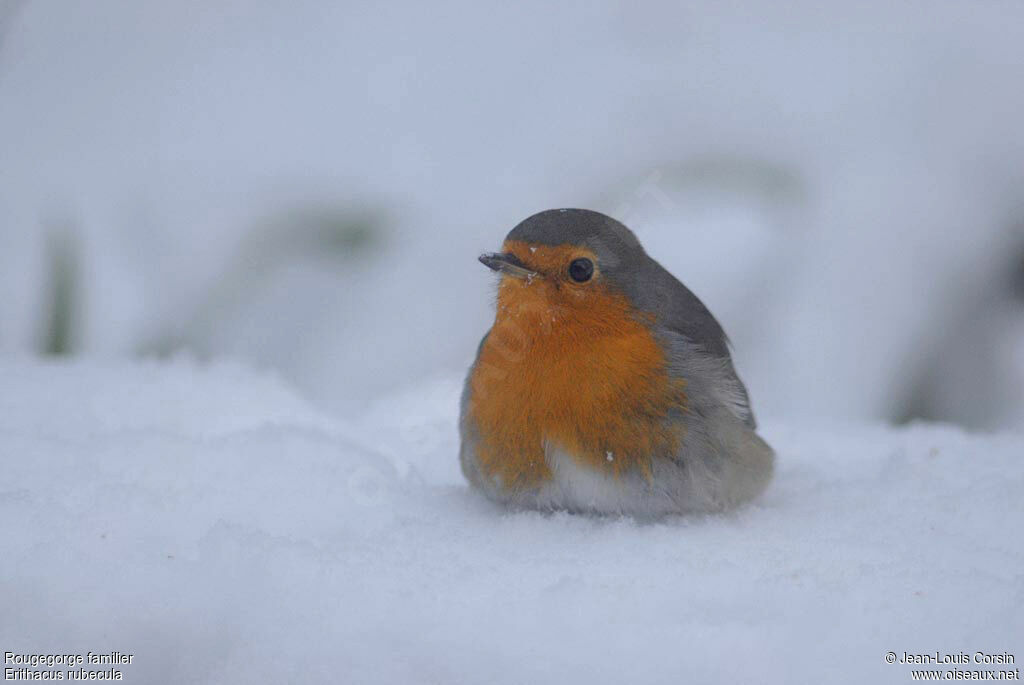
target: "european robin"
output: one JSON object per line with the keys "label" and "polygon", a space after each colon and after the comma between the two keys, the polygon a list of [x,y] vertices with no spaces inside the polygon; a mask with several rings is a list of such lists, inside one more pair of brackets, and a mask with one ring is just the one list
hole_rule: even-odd
{"label": "european robin", "polygon": [[495,321],[481,342],[464,387],[460,420],[462,470],[470,484],[492,499],[518,508],[652,516],[727,509],[755,497],[767,486],[773,470],[774,452],[757,434],[748,394],[733,365],[725,332],[702,302],[646,252],[629,228],[602,213],[579,209],[556,209],[532,215],[510,231],[500,252],[481,255],[480,261],[500,274]]}

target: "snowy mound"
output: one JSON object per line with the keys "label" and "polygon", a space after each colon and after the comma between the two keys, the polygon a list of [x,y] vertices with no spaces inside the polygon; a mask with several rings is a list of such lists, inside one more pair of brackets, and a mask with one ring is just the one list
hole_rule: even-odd
{"label": "snowy mound", "polygon": [[609,682],[909,682],[911,666],[885,663],[886,652],[1019,652],[1024,631],[1024,562],[1019,531],[1024,523],[1024,437],[970,436],[950,428],[816,428],[768,424],[763,432],[780,454],[777,478],[761,501],[735,514],[640,524],[630,520],[503,512],[470,493],[458,473],[455,420],[460,382],[447,378],[382,402],[351,426],[324,417],[277,380],[234,366],[178,363],[41,365],[0,363],[0,589],[0,645],[16,654],[118,652],[135,655],[123,671],[126,682],[174,683],[331,682],[358,683]]}

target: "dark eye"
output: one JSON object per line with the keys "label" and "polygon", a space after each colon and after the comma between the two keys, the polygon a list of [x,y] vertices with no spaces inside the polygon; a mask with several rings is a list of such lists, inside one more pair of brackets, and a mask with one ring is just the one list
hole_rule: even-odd
{"label": "dark eye", "polygon": [[592,260],[585,258],[580,258],[572,261],[569,267],[569,274],[572,279],[578,283],[582,283],[590,280],[593,274],[594,266]]}

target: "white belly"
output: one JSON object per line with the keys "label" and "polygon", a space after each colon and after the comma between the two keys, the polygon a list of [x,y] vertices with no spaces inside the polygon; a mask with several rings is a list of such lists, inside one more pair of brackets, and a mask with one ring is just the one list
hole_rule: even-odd
{"label": "white belly", "polygon": [[622,514],[642,516],[659,516],[681,510],[679,498],[685,485],[685,479],[681,469],[668,464],[656,465],[653,477],[649,479],[638,473],[614,475],[582,465],[561,449],[550,449],[546,455],[553,478],[530,497],[536,500],[530,504],[537,507],[612,514]]}

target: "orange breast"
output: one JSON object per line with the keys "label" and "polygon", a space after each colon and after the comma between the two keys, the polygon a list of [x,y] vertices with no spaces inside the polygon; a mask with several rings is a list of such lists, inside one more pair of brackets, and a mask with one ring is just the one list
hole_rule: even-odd
{"label": "orange breast", "polygon": [[478,458],[482,472],[509,489],[533,488],[552,477],[545,456],[545,447],[561,447],[580,464],[613,476],[636,470],[650,477],[652,457],[674,455],[682,441],[681,422],[666,420],[671,412],[686,409],[685,382],[668,376],[665,354],[647,327],[632,315],[627,299],[597,283],[585,291],[571,291],[569,286],[550,279],[528,282],[505,277],[499,287],[498,312],[494,326],[482,347],[470,383],[469,415],[479,432]]}

